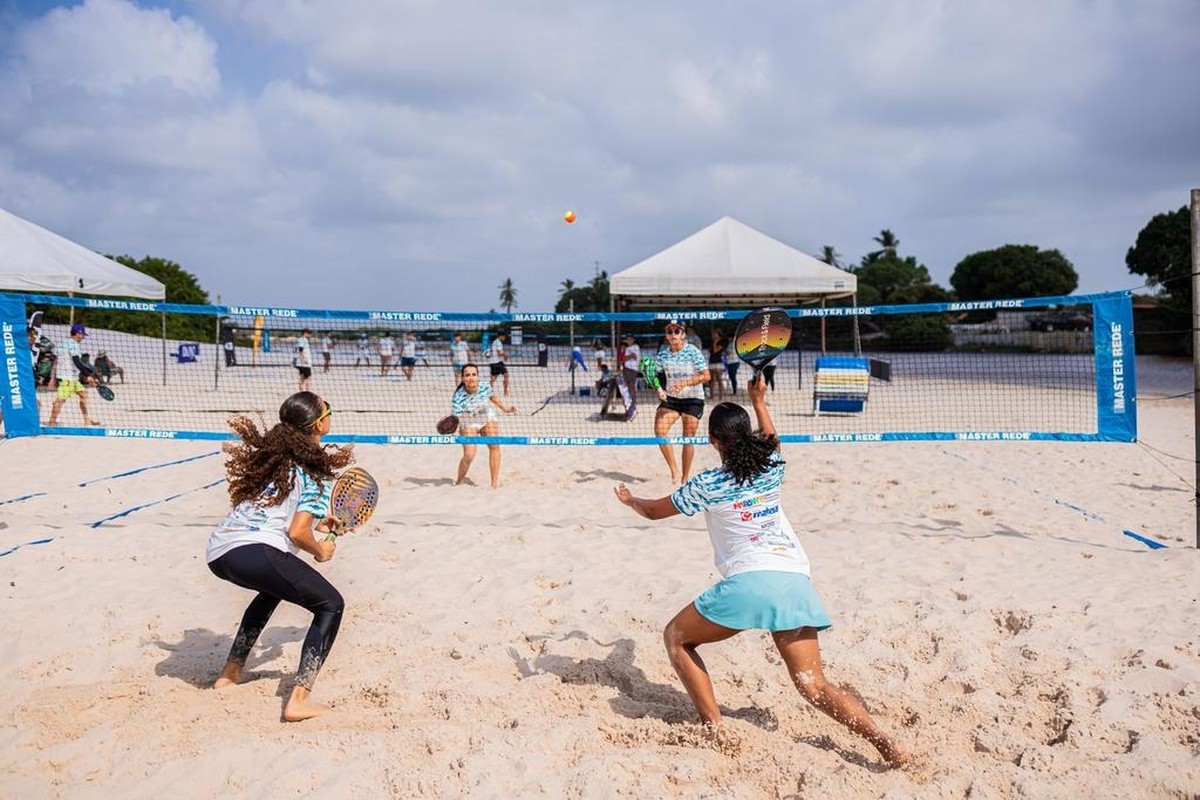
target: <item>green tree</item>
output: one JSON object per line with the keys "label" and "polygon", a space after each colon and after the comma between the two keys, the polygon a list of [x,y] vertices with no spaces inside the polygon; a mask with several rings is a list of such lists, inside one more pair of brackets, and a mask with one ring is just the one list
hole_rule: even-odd
{"label": "green tree", "polygon": [[[166,259],[147,256],[138,261],[127,255],[117,256],[107,255],[112,260],[155,278],[165,285],[165,303],[192,305],[209,305],[209,294],[201,287],[196,276],[182,268],[179,264]],[[77,309],[75,319],[93,327],[114,330],[157,338],[162,336],[162,317],[156,313],[97,309]],[[215,318],[207,315],[177,314],[166,314],[166,336],[171,339],[188,341],[211,342],[215,337]],[[65,322],[69,317],[69,309],[65,307],[53,307],[46,310],[46,321]]]}
{"label": "green tree", "polygon": [[571,279],[568,278],[563,280],[560,285],[559,299],[561,300],[564,296],[570,296],[575,288],[575,282]]}
{"label": "green tree", "polygon": [[506,278],[502,284],[498,287],[500,291],[499,298],[500,305],[504,308],[506,313],[511,313],[513,307],[517,306],[517,292],[511,278]]}
{"label": "green tree", "polygon": [[[858,280],[858,301],[860,305],[902,305],[924,303],[945,302],[953,298],[947,290],[933,282],[926,267],[911,256],[901,257],[899,253],[899,240],[891,231],[886,229],[875,239],[882,249],[867,254],[858,267],[852,269]],[[953,341],[950,329],[942,315],[907,315],[888,315],[881,318],[880,325],[887,338],[886,345],[893,349],[918,350],[943,350]]]}
{"label": "green tree", "polygon": [[1078,287],[1078,276],[1072,264],[1056,249],[1042,251],[1034,245],[1009,245],[991,250],[976,252],[962,259],[955,268],[950,282],[960,300],[993,300],[1070,294]]}
{"label": "green tree", "polygon": [[896,257],[899,245],[899,240],[890,229],[883,229],[879,236],[872,238],[876,243],[880,245],[881,249],[868,254],[867,258],[871,260],[887,257]]}
{"label": "green tree", "polygon": [[1134,246],[1127,251],[1125,261],[1130,273],[1145,276],[1149,285],[1160,289],[1165,296],[1163,305],[1180,312],[1192,313],[1192,261],[1189,212],[1186,206],[1172,212],[1163,212],[1153,217],[1139,233]]}
{"label": "green tree", "polygon": [[838,268],[842,268],[841,258],[841,254],[837,253],[834,247],[829,245],[824,245],[822,249],[822,253],[820,260],[827,264]]}

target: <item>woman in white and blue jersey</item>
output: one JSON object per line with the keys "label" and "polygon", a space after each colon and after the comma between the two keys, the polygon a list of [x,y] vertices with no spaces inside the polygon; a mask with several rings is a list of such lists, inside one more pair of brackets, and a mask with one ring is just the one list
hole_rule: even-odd
{"label": "woman in white and blue jersey", "polygon": [[205,560],[214,576],[256,593],[243,615],[227,660],[213,687],[219,689],[240,683],[250,651],[281,601],[301,606],[314,615],[301,649],[300,664],[282,716],[285,721],[299,721],[319,715],[328,709],[309,700],[313,684],[338,634],[344,611],[344,598],[330,582],[299,557],[303,552],[322,564],[333,558],[337,544],[326,536],[337,522],[329,514],[330,497],[336,472],[353,461],[352,447],[323,446],[320,441],[332,428],[332,406],[315,394],[306,391],[293,394],[279,408],[279,423],[262,432],[248,416],[234,416],[229,422],[240,441],[225,444],[228,489],[233,507],[210,535]]}
{"label": "woman in white and blue jersey", "polygon": [[[506,405],[494,394],[490,384],[481,381],[478,366],[468,362],[462,368],[462,380],[454,392],[451,402],[451,412],[459,419],[458,430],[460,436],[499,436],[499,425],[495,408],[506,414],[514,414],[517,410],[515,406]],[[463,454],[458,465],[455,486],[463,483],[476,454],[477,446],[463,442]],[[498,488],[499,484],[501,457],[499,444],[488,444],[491,487]]]}
{"label": "woman in white and blue jersey", "polygon": [[741,406],[726,402],[715,407],[710,416],[708,437],[722,459],[721,466],[703,471],[669,495],[656,499],[634,497],[623,483],[615,489],[618,499],[645,518],[656,520],[682,513],[689,516],[704,512],[721,580],[676,614],[663,633],[669,659],[705,725],[718,725],[721,717],[707,670],[697,650],[700,645],[721,641],[747,629],[768,629],[798,691],[814,706],[872,743],[889,766],[902,766],[910,755],[878,727],[855,694],[828,681],[823,673],[817,633],[832,623],[810,581],[808,558],[782,508],[781,493],[784,467],[775,430],[765,403],[766,382],[759,375],[747,388],[760,430],[753,431],[748,413]]}
{"label": "woman in white and blue jersey", "polygon": [[[686,341],[684,326],[676,320],[670,320],[665,329],[667,347],[657,353],[655,358],[662,386],[658,388],[660,403],[656,411],[654,429],[655,437],[666,437],[676,422],[682,420],[683,436],[692,436],[696,434],[704,408],[704,385],[711,379],[708,365],[702,352]],[[673,446],[667,442],[659,445],[662,454],[669,467],[672,483],[687,482],[694,456],[695,445],[687,444],[682,445],[682,473],[676,464]]]}

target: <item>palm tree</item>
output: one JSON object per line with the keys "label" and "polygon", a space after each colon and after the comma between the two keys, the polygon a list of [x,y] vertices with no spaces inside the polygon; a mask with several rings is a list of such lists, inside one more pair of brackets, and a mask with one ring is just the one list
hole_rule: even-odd
{"label": "palm tree", "polygon": [[569,297],[571,293],[575,288],[575,282],[569,278],[562,281],[560,285],[560,298]]}
{"label": "palm tree", "polygon": [[898,250],[899,240],[890,229],[883,229],[878,236],[873,239],[876,243],[880,245],[881,249],[870,254],[875,259],[882,257],[895,258]]}
{"label": "palm tree", "polygon": [[505,308],[506,313],[511,313],[512,308],[517,305],[517,292],[511,278],[506,278],[504,282],[498,287],[500,289],[499,300],[500,305]]}
{"label": "palm tree", "polygon": [[824,245],[822,249],[822,254],[820,260],[827,264],[839,268],[843,267],[840,261],[841,254],[837,253],[834,247],[829,245]]}

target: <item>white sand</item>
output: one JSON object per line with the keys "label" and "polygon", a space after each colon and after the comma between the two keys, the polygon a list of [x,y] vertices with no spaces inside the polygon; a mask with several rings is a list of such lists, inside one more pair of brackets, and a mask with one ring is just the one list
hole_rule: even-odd
{"label": "white sand", "polygon": [[[641,520],[611,498],[617,480],[649,496],[667,492],[666,469],[655,448],[505,448],[503,488],[489,491],[485,451],[472,469],[473,486],[451,486],[458,447],[359,447],[359,462],[379,477],[386,494],[369,528],[342,541],[336,559],[321,568],[348,599],[347,619],[315,689],[315,699],[336,704],[328,716],[295,725],[278,721],[309,618],[298,608],[282,606],[251,657],[249,682],[224,692],[210,690],[250,594],[212,577],[203,563],[204,543],[226,506],[221,467],[217,456],[80,487],[81,482],[214,450],[213,443],[40,438],[2,442],[3,501],[40,491],[46,494],[0,506],[0,550],[44,536],[54,539],[0,558],[4,587],[0,705],[0,795],[7,797],[529,797],[1190,797],[1200,793],[1200,556],[1195,545],[1191,400],[1142,402],[1141,445],[998,443],[803,445],[789,447],[785,506],[813,561],[814,580],[836,622],[822,638],[828,676],[854,686],[879,721],[917,757],[910,771],[884,771],[871,747],[806,705],[795,693],[765,633],[752,632],[703,649],[727,721],[721,741],[705,740],[661,647],[661,626],[717,577],[701,519]],[[181,495],[91,529],[90,522],[173,495]],[[1121,533],[1126,528],[1170,545],[1154,551]],[[706,448],[697,467],[716,463]]]}

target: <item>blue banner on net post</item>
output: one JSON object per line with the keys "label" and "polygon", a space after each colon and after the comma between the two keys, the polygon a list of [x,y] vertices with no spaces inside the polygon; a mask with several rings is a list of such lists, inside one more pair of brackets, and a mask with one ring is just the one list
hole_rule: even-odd
{"label": "blue banner on net post", "polygon": [[0,399],[0,410],[2,410],[6,435],[12,437],[37,435],[40,426],[37,406],[36,389],[23,300],[8,296],[0,295],[0,347],[5,381],[3,395]]}
{"label": "blue banner on net post", "polygon": [[1126,292],[1098,296],[1093,305],[1098,434],[1100,440],[1125,442],[1137,441],[1136,380],[1132,297]]}

